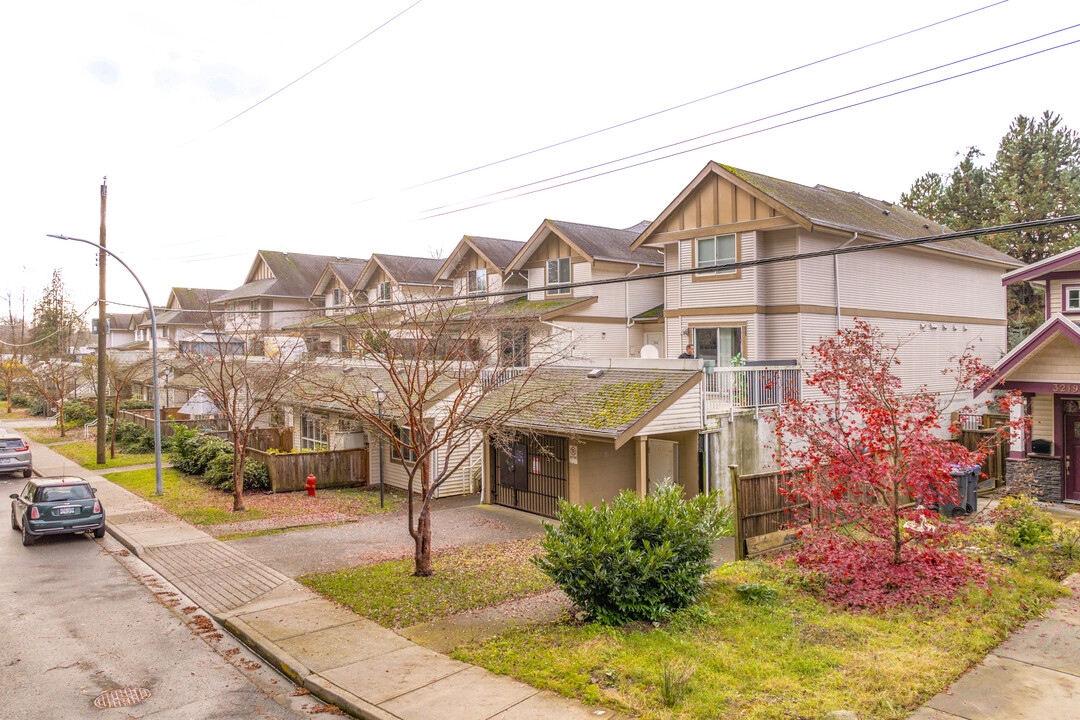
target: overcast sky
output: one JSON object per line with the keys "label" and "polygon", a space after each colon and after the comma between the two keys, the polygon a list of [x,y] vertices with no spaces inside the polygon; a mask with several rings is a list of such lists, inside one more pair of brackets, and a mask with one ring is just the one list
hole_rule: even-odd
{"label": "overcast sky", "polygon": [[[45,237],[49,233],[97,239],[101,177],[108,175],[108,245],[139,273],[156,303],[165,303],[170,286],[232,288],[242,283],[258,248],[367,258],[370,252],[422,255],[446,254],[464,233],[526,240],[545,217],[623,228],[656,216],[710,159],[810,185],[823,184],[893,201],[923,172],[952,168],[956,152],[975,144],[991,156],[1013,116],[1055,110],[1072,128],[1080,128],[1079,43],[879,101],[740,138],[735,136],[1080,39],[1080,27],[960,64],[599,169],[607,170],[709,142],[730,141],[608,175],[431,219],[431,208],[458,208],[506,196],[481,197],[783,112],[1080,23],[1080,7],[1065,0],[1010,0],[955,20],[583,140],[418,188],[407,188],[668,108],[988,5],[994,0],[880,2],[567,1],[423,0],[362,42],[363,36],[410,6],[413,0],[349,2],[194,2],[181,4],[137,2],[8,2],[0,35],[4,77],[0,230],[4,252],[2,287],[33,302],[54,268],[61,267],[79,311],[94,301],[97,283],[93,249]],[[115,263],[110,266],[109,299],[142,303],[138,289]],[[231,119],[355,42],[352,48],[247,113]]]}

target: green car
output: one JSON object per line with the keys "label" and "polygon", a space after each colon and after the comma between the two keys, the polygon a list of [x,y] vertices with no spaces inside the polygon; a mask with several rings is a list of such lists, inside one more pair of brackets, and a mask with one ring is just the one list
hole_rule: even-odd
{"label": "green car", "polygon": [[105,514],[100,501],[95,498],[96,491],[86,480],[76,477],[44,477],[30,480],[20,493],[9,495],[12,499],[11,520],[13,530],[21,531],[23,545],[32,545],[38,537],[45,535],[88,532],[92,532],[95,538],[102,538],[105,533]]}

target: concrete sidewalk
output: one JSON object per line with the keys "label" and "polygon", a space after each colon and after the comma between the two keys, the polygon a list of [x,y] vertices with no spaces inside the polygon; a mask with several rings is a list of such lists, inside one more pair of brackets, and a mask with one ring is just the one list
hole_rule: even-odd
{"label": "concrete sidewalk", "polygon": [[[1073,720],[1080,718],[1080,596],[1076,594],[1059,600],[1046,616],[1032,621],[1008,638],[978,665],[912,715],[909,720]],[[1073,575],[1063,583],[1076,593],[1080,588],[1080,575]]]}
{"label": "concrete sidewalk", "polygon": [[316,696],[356,716],[376,720],[592,720],[621,718],[608,709],[592,708],[433,652],[320,596],[278,572],[210,536],[91,471],[84,470],[41,444],[31,441],[35,468],[40,475],[69,474],[92,480],[105,507],[108,532],[187,595],[242,642]]}

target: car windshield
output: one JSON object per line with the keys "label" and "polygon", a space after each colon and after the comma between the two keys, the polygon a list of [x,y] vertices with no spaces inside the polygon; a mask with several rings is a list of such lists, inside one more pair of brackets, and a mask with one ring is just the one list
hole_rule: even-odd
{"label": "car windshield", "polygon": [[92,494],[88,485],[84,484],[74,484],[72,485],[63,485],[44,487],[39,489],[37,502],[51,502],[88,499],[92,498]]}
{"label": "car windshield", "polygon": [[25,443],[20,438],[0,438],[0,450],[21,449],[25,448]]}

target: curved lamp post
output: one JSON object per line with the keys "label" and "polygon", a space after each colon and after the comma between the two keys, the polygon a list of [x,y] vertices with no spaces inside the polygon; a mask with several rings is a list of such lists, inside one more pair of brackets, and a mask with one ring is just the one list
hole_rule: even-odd
{"label": "curved lamp post", "polygon": [[142,291],[146,299],[151,318],[152,346],[153,396],[156,488],[155,495],[163,495],[160,416],[158,377],[158,356],[156,316],[154,307],[148,294],[141,281],[131,268],[116,254],[100,244],[88,240],[60,235],[49,235],[47,237],[83,243],[94,247],[107,254],[119,262],[133,277]]}

